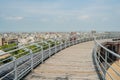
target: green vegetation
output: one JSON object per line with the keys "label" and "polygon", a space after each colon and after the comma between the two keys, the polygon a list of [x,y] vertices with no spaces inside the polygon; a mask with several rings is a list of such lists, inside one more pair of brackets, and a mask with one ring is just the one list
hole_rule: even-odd
{"label": "green vegetation", "polygon": [[[2,50],[6,52],[12,50],[16,48],[14,47],[18,45],[15,43],[12,44],[6,44],[2,46],[0,46],[0,50]],[[12,61],[12,58],[9,58],[13,55],[8,55],[10,56],[6,56],[5,58],[0,58],[0,65],[4,64],[8,62]]]}
{"label": "green vegetation", "polygon": [[22,49],[21,49],[19,50],[18,50],[14,52],[11,53],[12,55],[13,56],[17,58],[18,58],[29,53],[29,52]]}
{"label": "green vegetation", "polygon": [[[20,49],[20,50],[15,51],[11,53],[10,52],[11,56],[13,56],[17,58],[19,58],[25,55],[30,53],[30,51],[28,50],[28,51],[24,49]],[[31,46],[27,45],[25,45],[29,47],[25,47],[27,48],[25,49],[31,49],[33,53],[36,53],[41,51],[41,47],[33,44],[34,45],[29,45]],[[47,43],[50,43],[50,47],[51,47],[55,46],[55,42],[53,41],[49,41],[51,40],[47,41],[48,42],[46,43],[38,43],[39,46],[40,44],[43,48],[43,50],[45,50],[49,48],[49,45]],[[17,44],[10,44],[8,45],[0,46],[0,50],[1,49],[5,51],[8,51],[13,50],[13,48],[11,48],[17,46]],[[12,61],[8,59],[9,60],[5,60],[7,61],[1,63],[0,61],[0,63],[0,64]],[[57,45],[59,45],[61,43],[57,41],[56,44]],[[7,57],[5,58],[3,58],[5,59],[9,58]],[[4,59],[1,59],[0,60],[1,61]],[[8,49],[9,50],[7,50],[7,49]],[[9,55],[9,57],[10,57],[10,56]]]}
{"label": "green vegetation", "polygon": [[36,46],[37,45],[32,45],[26,48],[33,50],[31,51],[34,53],[41,51],[41,48]]}
{"label": "green vegetation", "polygon": [[[55,46],[55,42],[53,41],[52,41],[48,40],[50,41],[46,41],[51,44],[50,47],[51,47]],[[58,41],[56,41],[56,45],[59,45],[61,43]]]}
{"label": "green vegetation", "polygon": [[15,43],[12,44],[6,44],[2,46],[0,46],[0,50],[2,50],[6,52],[14,49],[16,45],[17,47],[17,44]]}
{"label": "green vegetation", "polygon": [[56,45],[59,45],[61,43],[58,41],[57,40]]}
{"label": "green vegetation", "polygon": [[45,50],[49,48],[49,45],[45,43],[39,43],[39,46],[40,44],[43,48],[43,50]]}
{"label": "green vegetation", "polygon": [[50,41],[46,41],[50,44],[50,48],[51,47],[55,46],[55,42],[48,40]]}

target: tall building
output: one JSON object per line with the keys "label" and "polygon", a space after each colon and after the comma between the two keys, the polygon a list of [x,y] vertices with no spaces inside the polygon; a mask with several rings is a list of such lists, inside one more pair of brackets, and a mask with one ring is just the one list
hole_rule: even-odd
{"label": "tall building", "polygon": [[2,38],[2,46],[8,43],[6,41],[5,39],[6,38]]}
{"label": "tall building", "polygon": [[2,46],[8,43],[6,41],[5,38],[0,37],[0,46]]}

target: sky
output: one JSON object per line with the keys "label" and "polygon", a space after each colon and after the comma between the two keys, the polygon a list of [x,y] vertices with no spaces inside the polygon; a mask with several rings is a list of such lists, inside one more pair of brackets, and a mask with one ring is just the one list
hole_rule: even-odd
{"label": "sky", "polygon": [[93,30],[100,31],[120,31],[120,0],[0,0],[0,32],[48,32],[46,31],[52,32],[54,31],[55,32],[82,31],[89,31]]}

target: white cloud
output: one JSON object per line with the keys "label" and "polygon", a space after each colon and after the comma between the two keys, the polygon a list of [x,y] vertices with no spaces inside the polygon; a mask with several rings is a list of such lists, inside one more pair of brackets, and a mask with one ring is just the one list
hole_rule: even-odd
{"label": "white cloud", "polygon": [[81,15],[83,16],[78,16],[78,19],[81,20],[86,20],[90,19],[90,16],[88,15]]}
{"label": "white cloud", "polygon": [[10,17],[5,17],[6,20],[20,20],[24,19],[24,17],[18,16],[8,16]]}
{"label": "white cloud", "polygon": [[102,20],[103,22],[109,20],[107,19],[109,18],[106,17],[102,18]]}
{"label": "white cloud", "polygon": [[49,20],[48,18],[43,18],[39,21],[46,22],[50,21]]}

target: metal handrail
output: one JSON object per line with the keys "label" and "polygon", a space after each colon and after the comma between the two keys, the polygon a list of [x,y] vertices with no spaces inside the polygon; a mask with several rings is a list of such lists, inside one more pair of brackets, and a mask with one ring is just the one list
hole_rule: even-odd
{"label": "metal handrail", "polygon": [[[109,62],[106,61],[108,60],[108,56],[110,54],[118,58],[118,59],[120,59],[120,55],[117,54],[118,54],[110,50],[97,41],[96,39],[94,39],[95,46],[93,50],[93,53],[94,53],[94,57],[93,57],[95,59],[95,63],[97,65],[98,70],[100,70],[102,73],[98,75],[101,75],[101,77],[103,80],[106,80],[106,75],[108,75],[112,80],[115,80],[112,75],[107,71],[108,70],[108,67],[114,72],[115,72],[116,75],[120,76],[120,73],[115,68],[111,66],[111,64]],[[97,48],[102,48],[106,52],[104,53],[104,57],[100,54],[100,52],[98,52],[99,50]],[[117,36],[114,36],[115,37],[109,36],[109,38],[116,38]],[[103,60],[104,64],[100,61],[100,58]],[[113,60],[110,58],[110,60]],[[105,36],[104,38],[106,38]],[[99,54],[98,56],[97,54]],[[98,58],[98,57],[100,57]],[[107,66],[109,66],[107,67]],[[103,70],[103,69],[105,69]],[[99,38],[98,38],[99,39]]]}
{"label": "metal handrail", "polygon": [[107,62],[106,62],[104,58],[100,55],[100,56],[105,62],[109,67],[110,68],[118,75],[120,76],[120,73],[116,72],[118,71],[116,70]]}
{"label": "metal handrail", "polygon": [[113,55],[119,58],[120,58],[120,55],[119,55],[112,51],[107,48],[98,42],[96,41],[98,40],[95,40],[96,44],[97,44],[105,50],[112,54]]}
{"label": "metal handrail", "polygon": [[[110,75],[112,74],[108,73],[103,64],[101,64],[103,69],[107,72],[105,73],[108,74],[112,80],[114,80],[114,78]],[[97,58],[99,63],[101,63],[99,59]],[[104,77],[105,79],[105,74]]]}

